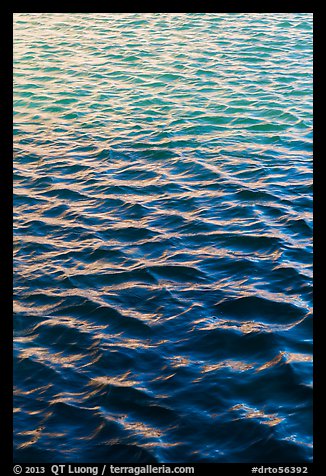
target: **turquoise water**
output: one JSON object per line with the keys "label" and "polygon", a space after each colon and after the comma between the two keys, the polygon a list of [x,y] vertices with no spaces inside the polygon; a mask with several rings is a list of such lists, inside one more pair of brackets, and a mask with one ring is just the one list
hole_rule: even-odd
{"label": "turquoise water", "polygon": [[14,424],[15,462],[304,462],[312,459],[312,14],[28,14],[14,14]]}

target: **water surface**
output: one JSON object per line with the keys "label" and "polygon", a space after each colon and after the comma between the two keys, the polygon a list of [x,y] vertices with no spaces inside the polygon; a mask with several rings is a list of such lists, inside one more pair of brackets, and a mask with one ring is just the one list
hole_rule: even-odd
{"label": "water surface", "polygon": [[306,14],[20,14],[14,15],[14,332],[14,427],[15,460],[29,462],[306,462],[312,457],[312,15]]}

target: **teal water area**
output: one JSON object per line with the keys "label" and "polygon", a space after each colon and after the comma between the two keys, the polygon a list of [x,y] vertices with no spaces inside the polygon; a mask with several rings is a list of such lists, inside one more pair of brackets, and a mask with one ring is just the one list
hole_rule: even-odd
{"label": "teal water area", "polygon": [[18,14],[14,15],[14,456],[16,462],[303,462],[312,460],[312,14],[202,14]]}

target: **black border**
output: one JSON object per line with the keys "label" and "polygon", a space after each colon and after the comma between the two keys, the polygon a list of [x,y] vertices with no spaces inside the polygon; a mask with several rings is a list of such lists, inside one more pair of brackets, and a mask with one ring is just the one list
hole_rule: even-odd
{"label": "black border", "polygon": [[[12,165],[13,147],[12,143],[13,129],[12,113],[13,107],[12,92],[13,88],[12,59],[12,44],[13,40],[12,25],[12,16],[10,10],[6,9],[0,16],[1,22],[1,56],[2,70],[0,76],[0,90],[2,94],[0,105],[3,130],[1,167],[0,176],[2,180],[0,189],[1,193],[1,209],[0,216],[4,219],[1,228],[1,262],[3,266],[0,273],[1,317],[2,328],[0,334],[0,352],[1,388],[2,406],[1,431],[3,438],[0,446],[3,457],[9,459],[4,461],[6,467],[10,461],[13,449],[12,435],[13,431],[13,420],[12,416],[13,402],[12,390],[13,386],[13,323],[12,319],[13,313],[13,237],[13,222],[12,218],[13,212],[13,176]],[[12,474],[12,465],[8,474]]]}
{"label": "black border", "polygon": [[12,12],[29,13],[27,12],[41,13],[45,11],[48,13],[71,13],[75,12],[82,13],[92,13],[96,11],[100,13],[127,12],[135,11],[141,13],[186,12],[247,13],[271,13],[275,12],[282,13],[313,13],[313,3],[306,0],[290,1],[277,0],[266,2],[267,1],[230,0],[225,2],[211,1],[199,1],[189,0],[183,4],[180,2],[173,2],[158,0],[153,1],[149,0],[135,3],[133,9],[130,2],[107,3],[95,0],[91,3],[83,0],[73,2],[69,1],[60,3],[55,1],[47,1],[43,4],[35,0],[15,1],[10,9]]}
{"label": "black border", "polygon": [[[3,437],[0,449],[4,458],[1,465],[5,474],[13,474],[13,419],[12,415],[13,403],[13,320],[13,199],[13,176],[12,167],[13,145],[12,135],[13,127],[13,93],[13,13],[120,13],[133,11],[143,13],[183,12],[230,13],[314,13],[314,133],[313,148],[314,152],[313,171],[314,193],[314,254],[313,258],[314,270],[314,280],[313,303],[316,317],[314,321],[314,395],[313,432],[314,438],[313,463],[307,463],[309,474],[319,474],[318,468],[321,462],[322,448],[320,426],[322,410],[318,411],[321,395],[321,364],[319,359],[322,335],[319,322],[321,317],[320,302],[321,258],[321,235],[320,224],[321,198],[320,189],[322,177],[320,172],[321,150],[321,123],[319,119],[321,111],[318,107],[321,99],[321,78],[320,67],[322,62],[319,44],[321,34],[321,12],[315,2],[302,1],[290,2],[276,0],[272,2],[229,1],[224,3],[218,2],[201,2],[189,1],[184,4],[159,0],[136,3],[133,7],[127,2],[116,4],[96,1],[90,2],[83,0],[72,2],[62,2],[48,1],[43,4],[34,0],[25,0],[6,5],[0,17],[2,23],[0,31],[3,35],[0,45],[3,52],[0,75],[2,98],[0,105],[4,128],[2,148],[3,156],[1,162],[2,193],[1,216],[5,219],[1,230],[3,235],[1,251],[4,266],[0,276],[0,291],[3,302],[1,309],[3,329],[0,333],[0,368],[3,373],[1,389],[2,405],[1,432]],[[195,472],[212,469],[223,476],[235,470],[237,474],[251,474],[250,470],[253,464],[241,463],[186,463],[178,466],[195,466]],[[286,466],[282,463],[263,465],[271,467]],[[295,462],[293,466],[304,466]],[[50,467],[50,464],[41,465]]]}

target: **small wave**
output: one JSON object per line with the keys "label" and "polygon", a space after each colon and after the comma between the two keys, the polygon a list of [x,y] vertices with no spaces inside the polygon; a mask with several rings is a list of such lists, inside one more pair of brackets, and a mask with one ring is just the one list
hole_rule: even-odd
{"label": "small wave", "polygon": [[110,462],[115,463],[210,462],[303,463],[312,460],[312,101],[312,18],[310,13],[189,14],[185,13],[78,13],[74,14],[15,13],[14,21],[14,462]]}

